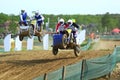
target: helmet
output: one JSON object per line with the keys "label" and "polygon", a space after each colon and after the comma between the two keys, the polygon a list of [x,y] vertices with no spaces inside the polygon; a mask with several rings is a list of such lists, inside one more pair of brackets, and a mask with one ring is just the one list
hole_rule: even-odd
{"label": "helmet", "polygon": [[73,24],[73,22],[70,18],[67,22],[69,24]]}
{"label": "helmet", "polygon": [[39,13],[39,11],[36,11],[35,14],[38,15]]}
{"label": "helmet", "polygon": [[23,10],[22,8],[21,12],[25,12],[24,8]]}
{"label": "helmet", "polygon": [[64,22],[64,19],[61,18],[59,21],[60,22]]}
{"label": "helmet", "polygon": [[59,21],[59,23],[62,23],[60,24],[64,23],[64,19],[61,18]]}

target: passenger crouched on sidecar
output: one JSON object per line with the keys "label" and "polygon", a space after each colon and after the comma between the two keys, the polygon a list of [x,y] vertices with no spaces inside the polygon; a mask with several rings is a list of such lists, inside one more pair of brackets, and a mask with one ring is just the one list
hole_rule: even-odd
{"label": "passenger crouched on sidecar", "polygon": [[63,18],[61,18],[58,22],[56,26],[56,32],[62,34],[64,34],[64,31],[66,27],[66,24]]}

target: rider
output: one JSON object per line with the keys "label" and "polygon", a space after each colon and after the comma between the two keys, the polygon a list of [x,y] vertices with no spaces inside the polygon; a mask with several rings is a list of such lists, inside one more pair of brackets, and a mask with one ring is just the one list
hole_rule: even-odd
{"label": "rider", "polygon": [[27,12],[26,14],[25,10],[21,10],[20,19],[20,23],[19,21],[20,27],[23,23],[26,27],[27,25],[28,24],[26,20],[27,18]]}
{"label": "rider", "polygon": [[42,26],[44,23],[44,19],[43,15],[39,14],[39,12],[37,10],[35,13],[35,18],[37,22],[38,31],[42,31]]}
{"label": "rider", "polygon": [[65,31],[66,24],[67,23],[65,23],[63,18],[61,18],[58,22],[56,26],[56,32],[58,33],[60,33],[58,32],[63,33],[64,29]]}
{"label": "rider", "polygon": [[[69,19],[67,22],[67,27],[68,29],[72,29],[72,31],[75,44],[76,42],[76,37],[77,37],[76,33],[76,29],[79,29],[79,26],[74,22],[72,21],[74,20]],[[70,36],[69,37],[70,39]]]}

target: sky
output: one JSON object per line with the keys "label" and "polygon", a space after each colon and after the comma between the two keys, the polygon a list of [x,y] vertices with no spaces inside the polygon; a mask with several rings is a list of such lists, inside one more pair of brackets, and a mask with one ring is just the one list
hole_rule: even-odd
{"label": "sky", "polygon": [[120,0],[0,0],[0,13],[13,14],[17,15],[19,14],[21,9],[24,9],[30,16],[32,13],[32,11],[38,11],[38,9],[41,14],[56,14],[54,15],[63,14],[83,14],[81,15],[90,14],[105,14],[107,12],[115,14],[120,14]]}

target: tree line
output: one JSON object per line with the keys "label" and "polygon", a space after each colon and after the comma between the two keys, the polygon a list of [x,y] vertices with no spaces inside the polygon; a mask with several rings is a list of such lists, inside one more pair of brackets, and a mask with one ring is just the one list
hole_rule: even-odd
{"label": "tree line", "polygon": [[[92,32],[90,31],[95,32],[97,31],[102,32],[106,32],[104,31],[110,32],[112,29],[117,27],[120,28],[120,14],[111,14],[108,12],[104,14],[88,15],[90,14],[86,15],[77,14],[73,15],[61,15],[63,14],[59,15],[47,14],[43,14],[44,18],[45,16],[45,21],[43,22],[47,22],[49,17],[49,27],[55,29],[55,25],[57,24],[59,18],[62,18],[67,22],[68,19],[75,19],[77,24],[82,25],[86,26],[85,27],[86,30],[87,28],[88,32]],[[16,28],[20,26],[18,25],[19,19],[19,15],[13,15],[15,14],[7,15],[9,14],[0,13],[0,33],[3,32],[5,32],[5,30],[11,31],[10,32],[15,34],[17,31],[17,29]]]}

